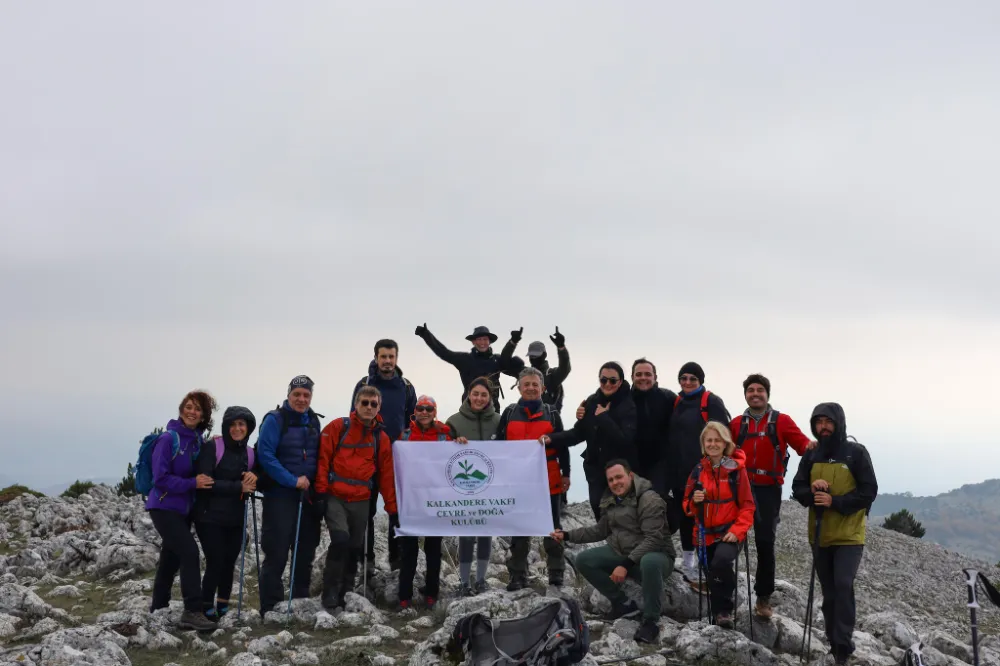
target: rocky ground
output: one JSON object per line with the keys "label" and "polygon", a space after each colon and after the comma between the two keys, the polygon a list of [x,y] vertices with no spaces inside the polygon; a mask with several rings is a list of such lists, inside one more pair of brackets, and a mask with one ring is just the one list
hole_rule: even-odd
{"label": "rocky ground", "polygon": [[[323,611],[316,598],[295,601],[291,616],[270,612],[264,619],[256,612],[256,573],[251,549],[247,560],[245,610],[239,623],[232,612],[210,636],[175,630],[181,604],[149,614],[147,609],[159,538],[137,499],[122,499],[101,485],[78,499],[20,497],[0,507],[0,665],[192,665],[205,663],[236,666],[336,664],[373,666],[455,664],[446,646],[456,621],[467,612],[485,612],[494,617],[513,617],[527,612],[547,595],[566,594],[581,601],[592,631],[591,653],[583,663],[592,665],[637,657],[632,664],[740,664],[746,666],[798,663],[810,570],[810,552],[804,538],[806,514],[799,506],[785,503],[779,537],[779,590],[773,598],[777,610],[771,622],[753,621],[754,642],[750,642],[745,580],[743,568],[737,631],[722,630],[698,621],[698,597],[676,572],[667,580],[659,646],[640,646],[631,639],[637,624],[629,619],[606,624],[599,617],[609,603],[569,570],[563,590],[546,589],[544,565],[537,551],[532,553],[533,588],[507,594],[504,543],[495,540],[490,593],[459,600],[447,594],[434,612],[412,610],[402,617],[390,611],[396,601],[397,573],[387,571],[384,515],[377,531],[378,565],[370,575],[368,595],[349,594],[347,610],[335,617]],[[938,546],[872,526],[857,583],[858,619],[856,637],[858,663],[887,665],[899,663],[904,649],[921,639],[925,644],[924,663],[933,666],[972,663],[963,567],[979,568],[996,581],[1000,571]],[[985,607],[980,613],[981,663],[1000,666],[1000,609]],[[443,590],[454,591],[458,586],[455,539],[449,539],[443,565]],[[828,664],[817,600],[811,660]],[[570,529],[589,520],[589,507],[574,504],[563,525]],[[313,594],[318,592],[324,540],[314,565]],[[639,601],[638,586],[630,583],[629,592]]]}

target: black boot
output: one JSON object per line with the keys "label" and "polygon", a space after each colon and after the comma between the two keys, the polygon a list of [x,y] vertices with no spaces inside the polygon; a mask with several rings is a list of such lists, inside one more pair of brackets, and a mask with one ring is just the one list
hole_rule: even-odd
{"label": "black boot", "polygon": [[327,557],[323,573],[323,583],[322,604],[329,612],[342,605],[342,582],[345,564],[345,553],[339,550],[331,556]]}
{"label": "black boot", "polygon": [[352,550],[347,556],[341,581],[341,605],[343,605],[346,593],[356,589],[356,581],[360,562],[364,555],[362,550]]}

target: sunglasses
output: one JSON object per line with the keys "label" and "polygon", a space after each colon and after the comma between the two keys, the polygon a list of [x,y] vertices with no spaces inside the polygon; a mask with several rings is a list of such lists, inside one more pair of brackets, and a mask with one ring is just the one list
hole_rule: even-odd
{"label": "sunglasses", "polygon": [[691,382],[695,382],[699,381],[698,378],[692,375],[684,375],[679,377],[679,381],[688,383]]}
{"label": "sunglasses", "polygon": [[424,412],[431,413],[435,411],[435,408],[430,406],[419,406],[415,407],[415,412]]}
{"label": "sunglasses", "polygon": [[608,384],[612,386],[617,385],[620,380],[616,377],[606,377],[602,376],[600,379],[600,385]]}
{"label": "sunglasses", "polygon": [[375,400],[361,399],[359,402],[360,406],[365,407],[379,407],[379,401]]}

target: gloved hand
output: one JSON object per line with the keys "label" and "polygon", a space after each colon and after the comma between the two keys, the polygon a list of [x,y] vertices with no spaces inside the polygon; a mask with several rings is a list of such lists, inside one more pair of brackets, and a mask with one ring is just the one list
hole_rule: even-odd
{"label": "gloved hand", "polygon": [[559,332],[558,326],[556,326],[554,334],[550,336],[550,339],[557,348],[563,348],[565,345],[565,339],[564,335]]}
{"label": "gloved hand", "polygon": [[415,329],[415,335],[421,337],[425,337],[429,332],[426,326],[426,322],[422,325],[418,325]]}
{"label": "gloved hand", "polygon": [[510,336],[510,340],[516,344],[521,340],[523,332],[523,325],[520,329],[516,330],[512,330]]}
{"label": "gloved hand", "polygon": [[389,514],[389,521],[390,527],[395,528],[399,528],[400,524],[398,514]]}

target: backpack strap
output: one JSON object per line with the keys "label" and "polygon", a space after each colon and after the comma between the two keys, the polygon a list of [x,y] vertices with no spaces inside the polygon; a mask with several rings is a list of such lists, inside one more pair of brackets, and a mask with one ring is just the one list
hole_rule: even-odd
{"label": "backpack strap", "polygon": [[225,448],[225,444],[224,440],[222,436],[214,436],[215,454],[215,463],[217,467],[222,458],[224,454]]}
{"label": "backpack strap", "polygon": [[171,435],[172,439],[171,460],[175,459],[179,453],[180,447],[180,440],[179,435],[176,431],[170,430],[166,430]]}
{"label": "backpack strap", "polygon": [[334,450],[334,457],[338,448],[374,448],[374,455],[375,471],[371,478],[367,481],[345,478],[338,475],[333,471],[332,459],[328,476],[328,481],[331,485],[335,482],[340,482],[349,485],[366,487],[371,491],[374,487],[375,479],[379,471],[378,457],[379,451],[379,440],[382,433],[381,428],[377,426],[372,430],[373,438],[373,443],[354,444],[343,444],[350,429],[351,421],[351,417],[343,417],[342,422],[342,429],[338,439],[337,446]]}
{"label": "backpack strap", "polygon": [[[710,393],[707,389],[703,389],[702,396],[700,402],[700,409],[704,422],[708,423],[709,419],[708,410],[708,401]],[[675,410],[682,400],[682,395],[676,395],[674,402],[674,406]]]}
{"label": "backpack strap", "polygon": [[779,411],[771,409],[767,415],[767,420],[763,428],[753,433],[748,433],[750,420],[745,414],[741,416],[740,427],[736,445],[740,449],[748,438],[768,438],[773,448],[774,455],[773,470],[768,470],[753,468],[747,468],[748,473],[769,477],[777,479],[784,477],[790,455],[787,450],[783,460],[779,461],[780,451],[780,443],[777,431],[777,425],[780,415]]}

